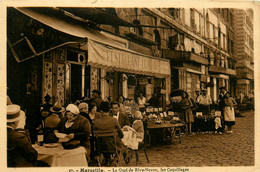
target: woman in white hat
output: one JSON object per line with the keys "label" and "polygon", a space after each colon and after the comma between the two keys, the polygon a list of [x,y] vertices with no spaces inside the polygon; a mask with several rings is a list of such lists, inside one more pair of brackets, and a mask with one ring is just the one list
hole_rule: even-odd
{"label": "woman in white hat", "polygon": [[80,116],[80,112],[77,106],[73,104],[69,104],[66,108],[66,111],[64,119],[63,117],[58,127],[59,132],[67,134],[67,138],[71,141],[75,140],[80,141],[80,145],[85,147],[85,148],[87,152],[87,157],[89,160],[90,150],[90,142],[89,140],[91,131],[91,127],[89,122],[86,118],[81,115]]}

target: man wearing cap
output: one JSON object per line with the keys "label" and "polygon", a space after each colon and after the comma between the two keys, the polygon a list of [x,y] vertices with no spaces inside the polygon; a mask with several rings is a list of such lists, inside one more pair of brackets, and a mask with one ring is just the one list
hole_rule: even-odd
{"label": "man wearing cap", "polygon": [[8,167],[28,167],[32,166],[36,163],[38,154],[36,150],[32,147],[28,137],[22,133],[16,131],[20,118],[22,117],[19,105],[12,104],[14,105],[8,105],[7,108],[7,157],[7,161]]}
{"label": "man wearing cap", "polygon": [[195,98],[195,102],[198,103],[198,98],[200,95],[200,90],[198,89],[196,90],[195,91],[195,95],[196,93]]}
{"label": "man wearing cap", "polygon": [[97,90],[93,90],[92,93],[92,97],[90,101],[91,102],[92,102],[96,103],[97,107],[97,111],[100,112],[100,108],[101,102],[103,102],[102,98],[101,97],[101,92]]}

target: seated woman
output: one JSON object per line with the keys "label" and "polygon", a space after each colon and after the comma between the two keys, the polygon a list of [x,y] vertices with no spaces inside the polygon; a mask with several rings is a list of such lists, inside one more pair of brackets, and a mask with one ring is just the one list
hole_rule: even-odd
{"label": "seated woman", "polygon": [[89,140],[91,129],[91,127],[89,121],[85,118],[78,113],[80,113],[78,108],[77,106],[73,104],[69,104],[66,108],[66,113],[64,119],[63,117],[58,127],[58,131],[61,133],[63,133],[67,134],[67,138],[69,139],[69,142],[78,141],[80,141],[80,145],[85,147],[86,151],[87,151],[86,156],[89,161],[90,149],[90,144]]}
{"label": "seated woman", "polygon": [[133,149],[134,150],[138,149],[139,142],[142,142],[144,138],[144,128],[142,120],[141,122],[142,116],[142,115],[140,111],[136,111],[134,115],[135,119],[135,121],[133,123],[132,127],[128,126],[124,126],[122,130],[123,130],[124,136],[122,139],[123,143],[129,148]]}
{"label": "seated woman", "polygon": [[132,127],[136,132],[136,134],[138,142],[142,142],[144,138],[144,126],[142,121],[141,121],[143,117],[140,111],[136,111],[134,115],[135,119],[135,121],[133,123]]}

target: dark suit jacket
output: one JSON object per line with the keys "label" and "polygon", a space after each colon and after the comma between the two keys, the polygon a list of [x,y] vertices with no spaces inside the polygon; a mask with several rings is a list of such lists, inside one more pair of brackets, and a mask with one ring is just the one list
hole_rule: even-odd
{"label": "dark suit jacket", "polygon": [[80,115],[78,115],[78,116],[75,120],[73,125],[71,127],[67,128],[65,126],[66,120],[67,122],[67,117],[64,117],[61,121],[58,127],[59,132],[68,134],[73,133],[74,133],[74,139],[72,140],[79,140],[81,143],[81,145],[87,148],[90,148],[90,144],[89,139],[91,131],[91,126],[88,120],[84,117]]}
{"label": "dark suit jacket", "polygon": [[[130,126],[130,121],[127,115],[123,113],[119,113],[118,122],[121,128],[122,128],[126,125]],[[110,116],[113,117],[113,115],[114,114],[110,113]]]}
{"label": "dark suit jacket", "polygon": [[[117,141],[117,146],[119,149],[123,147],[123,142],[119,139],[124,137],[122,136],[124,136],[122,131],[117,120],[111,116],[102,114],[101,117],[101,118],[95,120],[93,130],[104,131],[110,131],[116,129],[117,129],[118,134]],[[112,150],[115,149],[115,145],[114,138],[106,138],[108,137],[104,138],[101,141],[102,146],[100,147],[104,147],[108,150]]]}
{"label": "dark suit jacket", "polygon": [[28,167],[33,166],[33,165],[37,160],[38,153],[37,152],[31,145],[31,144],[28,137],[22,133],[16,131],[11,128],[7,128],[7,146],[8,150],[7,155],[8,161],[7,159],[8,167]]}

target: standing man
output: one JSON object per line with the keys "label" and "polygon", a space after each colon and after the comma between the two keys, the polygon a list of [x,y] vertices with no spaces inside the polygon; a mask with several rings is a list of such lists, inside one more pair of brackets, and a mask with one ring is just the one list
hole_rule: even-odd
{"label": "standing man", "polygon": [[101,102],[103,102],[102,98],[101,97],[101,92],[97,90],[93,90],[92,93],[92,97],[90,101],[91,102],[92,102],[96,103],[97,107],[97,111],[100,112],[100,108]]}
{"label": "standing man", "polygon": [[198,103],[198,98],[200,95],[200,91],[201,90],[197,89],[195,91],[196,96],[195,94],[195,102]]}
{"label": "standing man", "polygon": [[[218,100],[218,108],[221,112],[221,115],[224,119],[224,112],[225,102],[224,97],[226,93],[226,91],[225,87],[221,87],[219,88],[220,90],[220,94]],[[225,130],[225,128],[223,127],[223,131],[222,132],[226,131]],[[223,126],[225,126],[223,122],[222,126]]]}
{"label": "standing man", "polygon": [[122,113],[119,112],[119,103],[115,102],[112,102],[111,105],[112,112],[111,116],[117,119],[118,122],[121,128],[125,126],[126,125],[130,126],[130,122],[128,116],[126,114]]}
{"label": "standing man", "polygon": [[204,116],[205,115],[210,115],[210,106],[212,103],[211,97],[207,94],[207,90],[206,89],[202,89],[202,95],[199,95],[197,99],[198,104],[201,106],[201,110]]}

